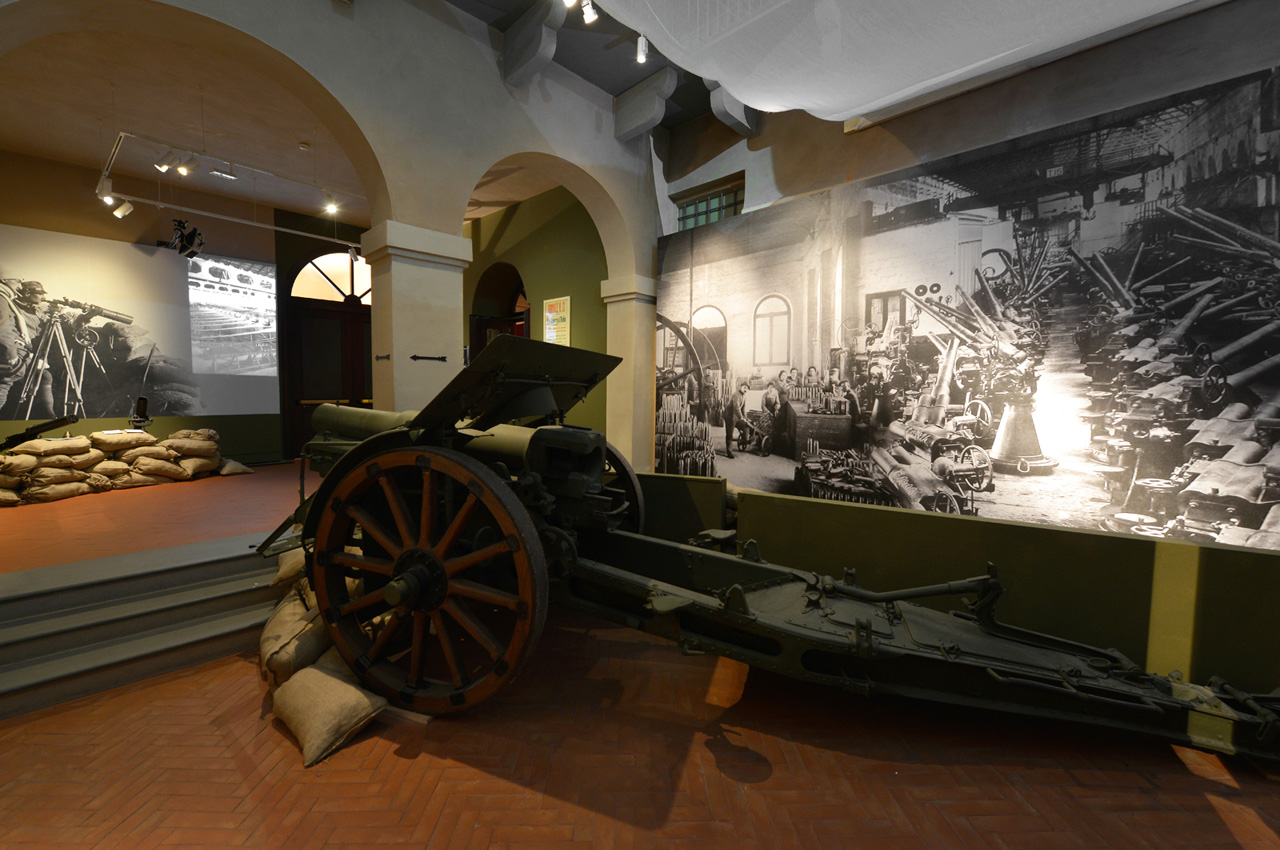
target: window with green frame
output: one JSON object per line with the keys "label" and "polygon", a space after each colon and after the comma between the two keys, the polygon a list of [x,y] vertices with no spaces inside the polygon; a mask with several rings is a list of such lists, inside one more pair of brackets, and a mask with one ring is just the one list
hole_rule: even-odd
{"label": "window with green frame", "polygon": [[682,231],[740,214],[742,210],[744,197],[744,186],[738,185],[722,188],[712,193],[689,199],[678,203],[678,230]]}

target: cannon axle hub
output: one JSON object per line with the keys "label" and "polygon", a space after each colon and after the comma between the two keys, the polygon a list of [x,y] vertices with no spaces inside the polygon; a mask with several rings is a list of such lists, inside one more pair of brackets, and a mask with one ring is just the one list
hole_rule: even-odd
{"label": "cannon axle hub", "polygon": [[395,561],[394,576],[384,589],[384,596],[387,602],[394,606],[405,606],[418,610],[430,612],[439,608],[448,597],[448,575],[442,562],[430,551],[419,548],[412,548],[404,551]]}

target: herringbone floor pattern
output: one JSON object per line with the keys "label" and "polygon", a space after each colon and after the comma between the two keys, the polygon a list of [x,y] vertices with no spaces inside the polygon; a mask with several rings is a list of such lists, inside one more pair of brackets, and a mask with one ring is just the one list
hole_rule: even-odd
{"label": "herringbone floor pattern", "polygon": [[0,723],[0,848],[355,848],[395,845],[448,850],[507,847],[513,850],[851,848],[1250,848],[1280,848],[1280,783],[1266,780],[1250,766],[1148,740],[1049,723],[891,701],[871,701],[762,674],[723,660],[684,657],[668,644],[586,619],[555,617],[531,665],[518,685],[469,715],[427,724],[377,721],[325,763],[304,771],[296,744],[274,719],[253,657],[235,657]]}

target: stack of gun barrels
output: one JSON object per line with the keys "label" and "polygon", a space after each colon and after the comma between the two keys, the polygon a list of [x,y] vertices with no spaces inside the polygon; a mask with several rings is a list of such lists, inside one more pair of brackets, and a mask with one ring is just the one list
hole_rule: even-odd
{"label": "stack of gun barrels", "polygon": [[[1052,257],[1048,240],[1032,232],[1018,239],[1016,252],[997,251],[991,265],[975,268],[971,294],[963,287],[957,288],[954,302],[925,286],[903,292],[915,319],[890,330],[868,329],[864,354],[855,357],[852,380],[858,397],[858,446],[846,452],[810,451],[802,454],[800,480],[805,493],[821,498],[843,498],[851,470],[866,471],[885,502],[915,509],[979,512],[974,483],[989,474],[991,459],[987,456],[1006,405],[1032,403],[1037,387],[1037,370],[1043,361],[1045,337],[1051,319],[1044,307],[1048,294],[1070,277],[1070,271]],[[926,317],[943,333],[918,332],[919,319]]]}
{"label": "stack of gun barrels", "polygon": [[1083,415],[1091,428],[1091,450],[1110,491],[1111,512],[1101,522],[1105,528],[1152,536],[1280,549],[1280,317],[1280,242],[1213,212],[1185,206],[1158,209],[1141,230],[1139,244],[1108,255],[1073,256],[1077,269],[1093,283],[1090,311],[1075,336],[1090,383],[1089,410]]}
{"label": "stack of gun barrels", "polygon": [[714,451],[711,441],[709,427],[694,416],[683,396],[674,394],[663,394],[661,398],[661,406],[657,413],[656,438],[659,473],[706,476],[711,477],[716,476]]}

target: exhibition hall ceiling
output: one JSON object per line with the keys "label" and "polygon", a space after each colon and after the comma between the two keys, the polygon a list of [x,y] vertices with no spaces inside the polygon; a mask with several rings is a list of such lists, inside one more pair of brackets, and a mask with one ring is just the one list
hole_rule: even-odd
{"label": "exhibition hall ceiling", "polygon": [[[123,27],[56,33],[0,56],[5,93],[0,99],[0,149],[95,169],[102,168],[118,132],[127,131],[172,144],[186,152],[207,151],[202,170],[179,181],[172,173],[161,178],[151,166],[166,147],[126,137],[111,172],[152,183],[151,196],[181,207],[183,192],[208,192],[306,213],[321,214],[324,187],[334,192],[344,222],[367,227],[370,215],[359,180],[347,156],[306,105],[273,80],[243,64],[229,60],[221,26],[212,22],[176,36]],[[991,20],[991,8],[1004,8],[1037,38],[1018,36],[1048,49],[1063,39],[1047,29],[1056,19],[1044,0],[969,0],[942,16],[933,2],[894,3],[892,13],[861,17],[857,40],[893,54],[893,61],[872,61],[877,52],[859,53],[859,91],[899,92],[918,89],[926,58],[996,56],[1009,52],[1010,27]],[[557,34],[555,62],[615,97],[663,67],[676,67],[679,80],[661,123],[672,128],[711,111],[704,80],[674,65],[660,52],[661,26],[650,35],[656,42],[645,64],[636,63],[636,33],[599,7],[600,19],[587,26],[579,3]],[[644,7],[659,11],[666,5],[699,12],[702,32],[721,27],[717,44],[729,44],[740,34],[759,39],[759,26],[793,46],[812,7],[820,12],[827,0],[753,0],[745,3],[699,0],[680,4],[649,3]],[[492,170],[477,185],[465,217],[473,218],[498,210],[553,187],[522,169]],[[452,7],[499,30],[507,29],[535,0],[448,0]],[[1221,0],[1144,0],[1123,6],[1131,26],[1147,25],[1165,15],[1185,13]],[[1086,16],[1071,38],[1110,33],[1123,23],[1114,15]],[[946,70],[950,84],[977,84],[984,65]],[[209,167],[234,164],[240,179],[231,182],[210,174]],[[816,74],[810,84],[829,93],[844,84]],[[751,80],[725,71],[723,83],[731,93]],[[250,172],[246,166],[290,176],[292,181]],[[672,47],[692,44],[693,33],[672,42]],[[609,9],[626,9],[619,0],[602,0]],[[855,33],[841,30],[837,39],[842,45]],[[124,19],[127,8],[123,2],[114,14]],[[957,38],[970,53],[955,53]],[[829,46],[830,34],[815,43]],[[831,51],[814,49],[819,58]]]}
{"label": "exhibition hall ceiling", "polygon": [[188,152],[205,150],[218,157],[299,178],[299,183],[236,171],[243,176],[234,183],[209,174],[208,166],[228,163],[213,157],[205,158],[203,170],[179,181],[171,172],[163,177],[151,166],[166,149],[126,139],[112,172],[148,180],[170,204],[182,205],[182,192],[193,190],[259,201],[266,205],[320,214],[323,194],[309,182],[334,189],[345,222],[368,225],[369,213],[357,175],[333,137],[320,126],[309,109],[276,82],[244,66],[227,60],[217,41],[195,42],[139,32],[77,31],[51,35],[0,56],[0,78],[5,79],[5,94],[0,99],[0,149],[101,170],[119,130],[129,131],[173,143]]}

